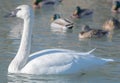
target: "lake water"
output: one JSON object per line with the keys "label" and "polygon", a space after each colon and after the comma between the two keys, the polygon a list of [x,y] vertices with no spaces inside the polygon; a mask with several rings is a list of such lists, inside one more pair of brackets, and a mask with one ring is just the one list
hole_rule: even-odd
{"label": "lake water", "polygon": [[[21,39],[22,25],[22,20],[15,18],[8,18],[10,19],[3,18],[4,15],[11,10],[12,10],[19,5],[24,4],[29,4],[29,6],[32,2],[32,0],[1,0],[0,3],[0,83],[120,83],[120,30],[114,32],[112,39],[105,38],[97,39],[89,39],[81,40],[78,38],[78,34],[81,30],[81,26],[84,24],[87,24],[94,28],[102,28],[103,23],[112,16],[116,16],[115,15],[111,13],[110,8],[111,10],[112,1],[110,0],[63,0],[63,3],[59,5],[51,6],[45,6],[41,9],[35,10],[35,24],[33,29],[33,33],[32,44],[31,53],[41,50],[49,48],[60,48],[69,49],[77,51],[83,51],[85,52],[90,50],[94,48],[98,48],[93,53],[95,56],[107,58],[111,58],[115,60],[115,62],[108,64],[101,68],[96,71],[91,72],[87,72],[81,75],[60,75],[62,76],[54,75],[42,76],[41,74],[40,76],[34,75],[25,75],[21,74],[15,75],[8,75],[7,73],[7,69],[10,62],[15,56],[16,53],[19,47],[20,39]],[[75,24],[74,29],[65,33],[63,32],[52,32],[50,28],[51,18],[54,13],[60,13],[62,17],[69,18],[70,20],[70,16],[77,5],[79,5],[84,8],[88,8],[93,9],[94,13],[92,17],[88,17],[80,19],[71,19]],[[120,15],[117,15],[119,19]]]}

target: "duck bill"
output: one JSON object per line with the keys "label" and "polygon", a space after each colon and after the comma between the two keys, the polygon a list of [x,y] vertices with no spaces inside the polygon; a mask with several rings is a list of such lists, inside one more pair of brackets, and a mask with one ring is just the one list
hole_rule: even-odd
{"label": "duck bill", "polygon": [[73,16],[77,16],[77,10],[75,10],[73,14]]}
{"label": "duck bill", "polygon": [[54,21],[54,18],[52,16],[51,21]]}
{"label": "duck bill", "polygon": [[116,10],[117,6],[115,5],[113,5],[112,8],[112,10]]}

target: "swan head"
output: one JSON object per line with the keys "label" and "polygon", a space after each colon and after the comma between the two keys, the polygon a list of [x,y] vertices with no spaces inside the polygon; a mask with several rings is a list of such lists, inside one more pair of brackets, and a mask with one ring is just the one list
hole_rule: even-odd
{"label": "swan head", "polygon": [[33,15],[33,11],[31,7],[27,5],[21,5],[19,6],[12,11],[12,12],[5,16],[8,17],[17,17],[23,19],[31,17],[33,17],[34,13]]}

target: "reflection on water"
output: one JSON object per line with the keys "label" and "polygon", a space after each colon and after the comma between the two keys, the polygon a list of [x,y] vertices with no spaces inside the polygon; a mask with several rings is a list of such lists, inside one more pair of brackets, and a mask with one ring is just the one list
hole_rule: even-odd
{"label": "reflection on water", "polygon": [[86,74],[76,75],[38,75],[40,76],[36,75],[27,75],[21,74],[23,75],[15,74],[9,74],[8,77],[8,83],[19,83],[23,82],[28,83],[72,83],[77,82],[77,79],[79,79]]}
{"label": "reflection on water", "polygon": [[[30,83],[120,83],[120,34],[120,30],[114,32],[110,41],[106,38],[96,39],[91,39],[79,40],[78,38],[78,34],[81,30],[81,26],[85,24],[89,25],[94,28],[101,29],[104,22],[108,19],[113,16],[118,18],[119,19],[120,19],[120,15],[118,15],[111,13],[110,8],[111,10],[112,0],[63,0],[63,3],[59,5],[52,6],[52,7],[48,6],[44,7],[40,10],[34,10],[35,12],[35,23],[33,29],[33,33],[32,44],[31,53],[41,50],[49,48],[62,48],[74,50],[79,51],[86,51],[90,50],[94,48],[98,48],[94,51],[94,55],[101,57],[107,58],[111,58],[116,59],[114,63],[107,64],[102,68],[98,70],[100,71],[95,72],[91,72],[80,75],[57,76],[56,75],[46,76],[25,75],[7,75],[7,68],[10,62],[14,57],[19,47],[22,29],[22,20],[15,18],[11,18],[7,19],[3,18],[4,15],[11,10],[12,10],[17,6],[21,4],[30,4],[31,6],[32,0],[1,0],[0,3],[0,83],[23,83],[21,82]],[[51,17],[56,13],[60,13],[61,17],[70,18],[75,24],[75,25],[72,31],[62,32],[55,32],[50,29]],[[79,5],[84,8],[89,8],[93,10],[94,12],[92,17],[88,17],[80,19],[71,19],[70,17],[74,10],[76,6],[78,6]]]}
{"label": "reflection on water", "polygon": [[[110,63],[110,64],[102,68],[101,67],[99,71],[94,71],[80,74],[74,75],[75,74],[71,75],[34,75],[18,74],[9,74],[8,77],[8,83],[25,83],[23,82],[28,83],[82,83],[80,82],[85,83],[102,83],[100,82],[105,83],[112,83],[116,82],[114,83],[119,83],[118,76],[119,78],[118,70],[114,71],[110,68],[112,68],[115,67],[116,63]],[[115,66],[112,66],[113,65]]]}

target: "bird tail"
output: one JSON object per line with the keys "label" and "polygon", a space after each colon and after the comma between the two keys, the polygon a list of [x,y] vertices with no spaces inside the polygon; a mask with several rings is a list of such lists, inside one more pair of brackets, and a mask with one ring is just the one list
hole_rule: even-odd
{"label": "bird tail", "polygon": [[86,54],[90,54],[97,49],[95,48],[93,49],[86,53]]}
{"label": "bird tail", "polygon": [[[75,54],[82,55],[88,55],[92,53],[96,48],[95,48],[87,52],[85,52],[75,53]],[[74,54],[74,52],[72,53]]]}
{"label": "bird tail", "polygon": [[115,60],[113,59],[105,59],[103,58],[101,59],[107,62],[113,62]]}

